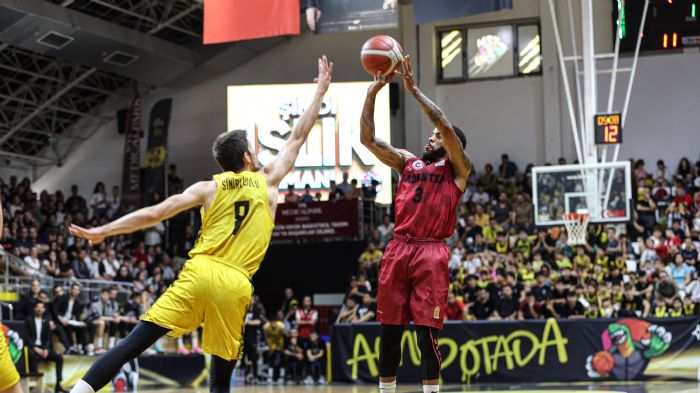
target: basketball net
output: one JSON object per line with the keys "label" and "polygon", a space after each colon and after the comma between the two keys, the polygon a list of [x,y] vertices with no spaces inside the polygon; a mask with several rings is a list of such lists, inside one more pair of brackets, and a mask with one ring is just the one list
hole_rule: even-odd
{"label": "basketball net", "polygon": [[564,213],[563,216],[565,225],[568,235],[567,244],[573,246],[586,244],[586,230],[590,217],[590,213]]}

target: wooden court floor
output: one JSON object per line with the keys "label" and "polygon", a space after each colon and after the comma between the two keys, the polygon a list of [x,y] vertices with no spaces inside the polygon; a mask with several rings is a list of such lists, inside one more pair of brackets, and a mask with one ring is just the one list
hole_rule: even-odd
{"label": "wooden court floor", "polygon": [[[492,393],[534,393],[538,392],[557,393],[614,393],[618,392],[633,393],[700,393],[700,382],[633,382],[627,383],[612,382],[595,384],[587,383],[565,384],[550,383],[533,385],[501,384],[478,384],[459,386],[441,386],[441,393],[457,393],[462,392],[485,391]],[[374,385],[350,385],[337,384],[326,386],[233,386],[230,393],[374,393],[378,393],[378,388]],[[396,393],[422,393],[422,387],[418,385],[400,385]],[[171,393],[208,393],[205,389],[199,390],[183,389],[181,390],[152,390],[148,392]]]}

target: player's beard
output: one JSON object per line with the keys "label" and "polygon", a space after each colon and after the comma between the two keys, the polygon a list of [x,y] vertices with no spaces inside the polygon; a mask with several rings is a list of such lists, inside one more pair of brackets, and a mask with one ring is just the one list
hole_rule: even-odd
{"label": "player's beard", "polygon": [[444,147],[441,147],[435,150],[424,151],[422,158],[422,160],[427,162],[431,162],[431,163],[443,158],[446,154],[446,151]]}

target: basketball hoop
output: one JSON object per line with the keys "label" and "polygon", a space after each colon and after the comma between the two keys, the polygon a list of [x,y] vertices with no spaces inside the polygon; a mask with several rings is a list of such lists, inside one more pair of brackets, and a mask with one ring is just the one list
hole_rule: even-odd
{"label": "basketball hoop", "polygon": [[590,218],[590,214],[581,212],[582,213],[564,213],[563,218],[568,235],[568,239],[567,243],[572,246],[579,245],[586,245],[586,229]]}

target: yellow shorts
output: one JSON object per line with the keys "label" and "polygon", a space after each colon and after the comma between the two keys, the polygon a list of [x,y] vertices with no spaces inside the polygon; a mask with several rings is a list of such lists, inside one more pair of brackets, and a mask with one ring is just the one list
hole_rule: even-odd
{"label": "yellow shorts", "polygon": [[242,336],[245,319],[253,291],[253,287],[248,277],[241,271],[207,256],[199,255],[186,263],[178,278],[166,292],[160,297],[142,319],[172,330],[168,335],[175,338],[192,331],[202,325],[203,329],[202,342],[203,351],[227,360],[240,359],[242,355]]}
{"label": "yellow shorts", "polygon": [[2,328],[2,324],[0,324],[0,391],[8,389],[19,383],[20,377],[12,360],[6,343],[6,339]]}

